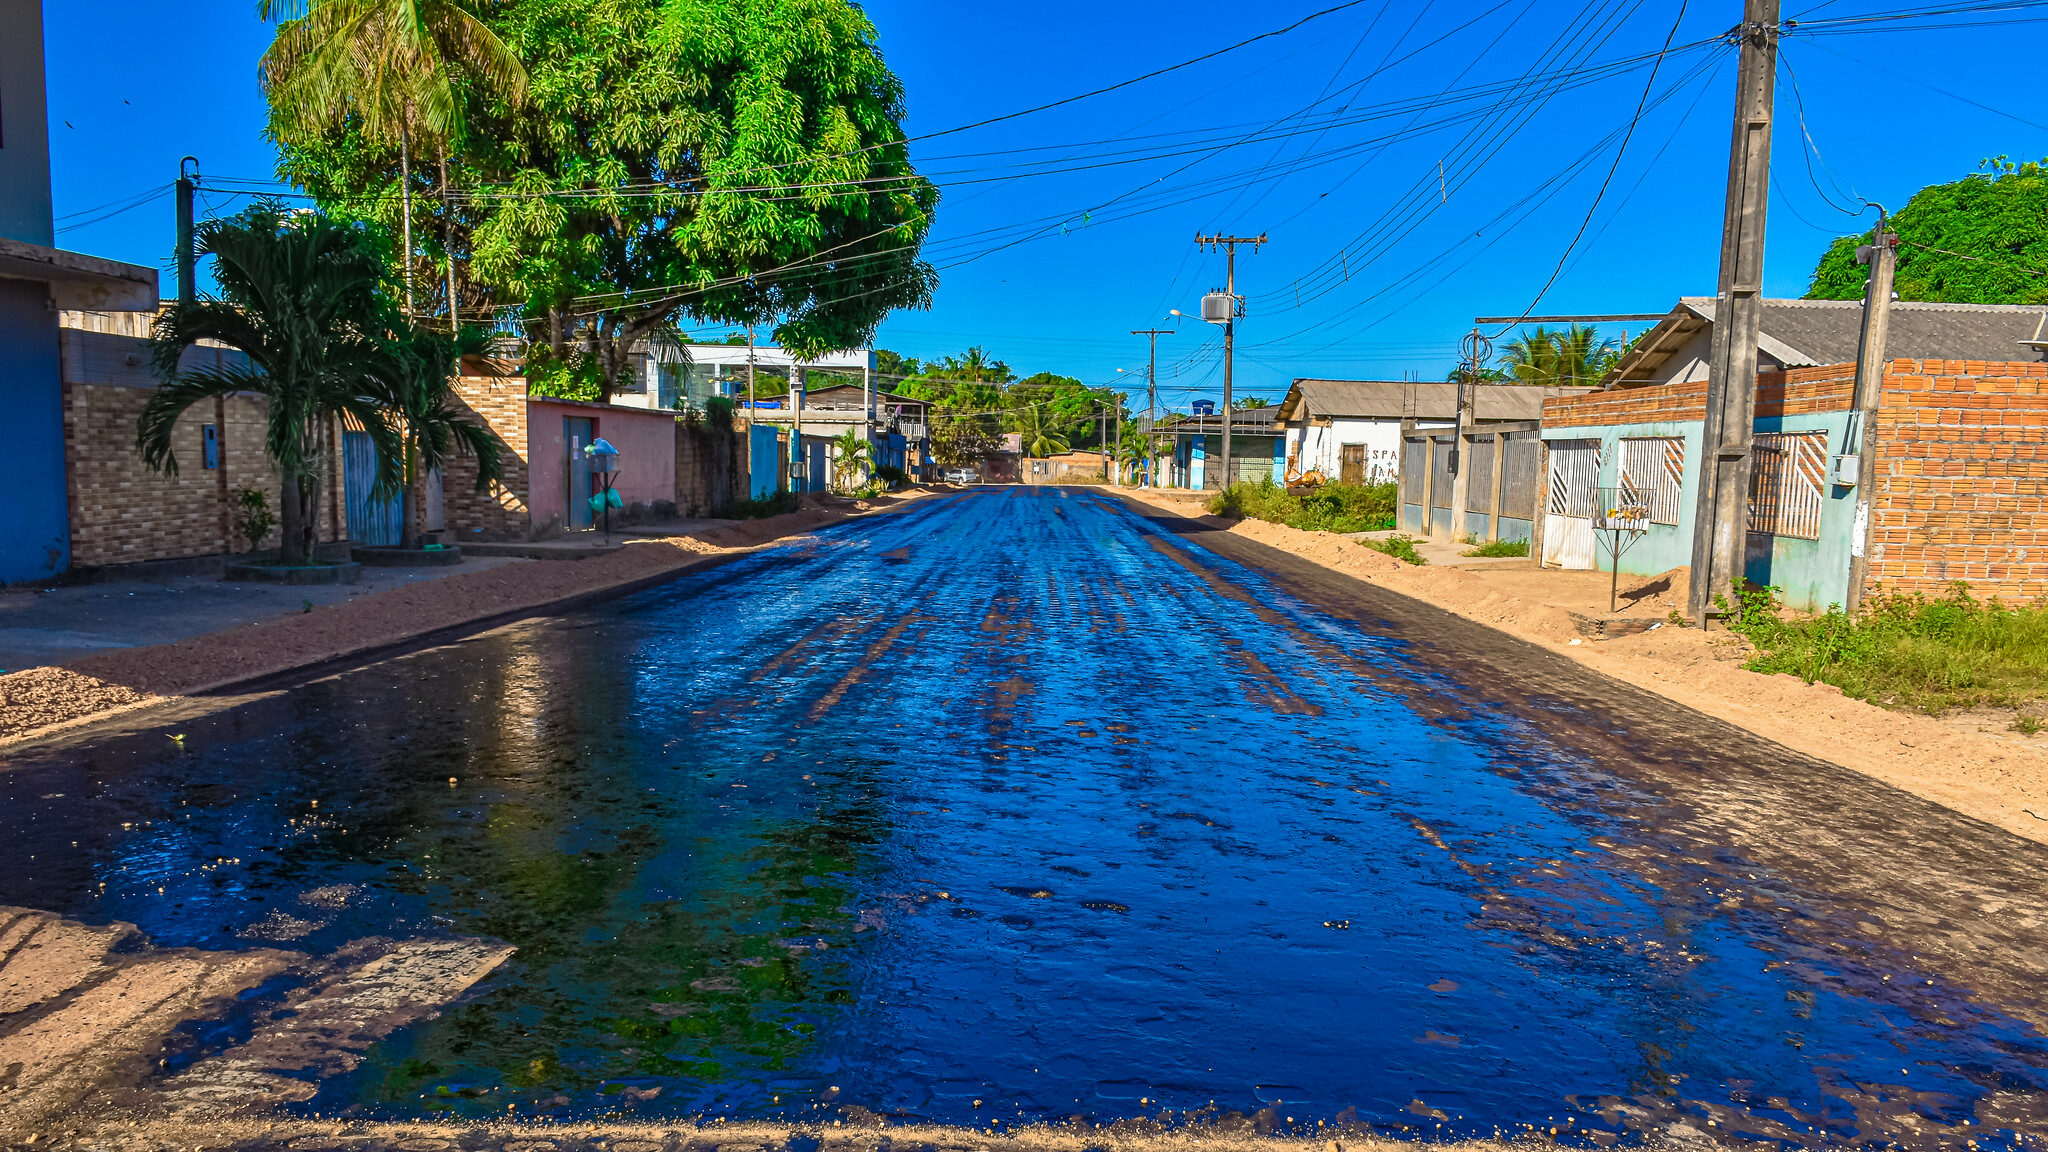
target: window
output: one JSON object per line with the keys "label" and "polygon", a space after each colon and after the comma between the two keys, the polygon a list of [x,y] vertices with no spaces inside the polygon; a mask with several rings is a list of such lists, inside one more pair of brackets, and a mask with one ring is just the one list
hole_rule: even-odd
{"label": "window", "polygon": [[1631,499],[1645,504],[1649,509],[1650,523],[1676,525],[1680,522],[1681,490],[1685,459],[1685,445],[1682,437],[1647,437],[1643,438],[1625,438],[1620,441],[1620,485]]}
{"label": "window", "polygon": [[1819,431],[1786,433],[1761,433],[1754,436],[1750,504],[1750,531],[1755,533],[1818,540],[1827,460],[1827,432]]}

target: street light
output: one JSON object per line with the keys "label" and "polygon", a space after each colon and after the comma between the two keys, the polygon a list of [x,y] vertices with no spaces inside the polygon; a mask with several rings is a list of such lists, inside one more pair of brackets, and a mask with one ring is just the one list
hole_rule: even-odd
{"label": "street light", "polygon": [[606,546],[610,544],[609,527],[609,515],[612,508],[622,506],[623,502],[614,485],[618,474],[618,451],[607,441],[600,438],[583,449],[591,465],[593,479],[598,480],[601,486],[600,490],[589,498],[593,512],[602,511]]}

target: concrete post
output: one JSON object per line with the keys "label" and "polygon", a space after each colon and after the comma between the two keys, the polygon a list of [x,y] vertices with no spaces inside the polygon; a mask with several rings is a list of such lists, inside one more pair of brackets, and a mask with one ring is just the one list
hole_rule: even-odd
{"label": "concrete post", "polygon": [[1896,259],[1896,237],[1888,232],[1886,217],[1881,209],[1873,243],[1867,250],[1870,269],[1858,355],[1855,394],[1855,439],[1853,447],[1857,457],[1856,512],[1852,528],[1851,553],[1845,609],[1852,618],[1859,614],[1868,578],[1872,512],[1875,486],[1879,483],[1877,424],[1887,363],[1885,355]]}

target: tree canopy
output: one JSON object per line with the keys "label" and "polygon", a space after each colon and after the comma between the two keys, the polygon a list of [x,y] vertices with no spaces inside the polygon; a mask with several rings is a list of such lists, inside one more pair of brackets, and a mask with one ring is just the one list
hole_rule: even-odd
{"label": "tree canopy", "polygon": [[[1962,179],[1921,189],[1888,222],[1888,229],[1899,236],[1895,289],[1901,299],[1931,302],[1998,304],[2048,304],[2048,160],[2015,164],[2003,157],[1984,161],[1983,170]],[[1836,239],[1817,263],[1807,299],[1861,299],[1865,293],[1868,269],[1856,262],[1856,248],[1873,242],[1873,230]]]}
{"label": "tree canopy", "polygon": [[[522,60],[529,83],[521,106],[460,86],[469,132],[448,156],[452,182],[468,191],[450,197],[448,243],[466,254],[474,306],[517,306],[528,334],[530,377],[560,394],[605,396],[627,369],[633,344],[686,318],[705,324],[773,324],[765,341],[808,354],[863,345],[890,309],[927,305],[936,275],[918,255],[938,200],[936,188],[914,172],[904,138],[902,86],[883,63],[868,16],[846,0],[502,0],[484,13],[485,24]],[[285,173],[334,211],[373,216],[389,187],[390,157],[359,131],[278,123]]]}

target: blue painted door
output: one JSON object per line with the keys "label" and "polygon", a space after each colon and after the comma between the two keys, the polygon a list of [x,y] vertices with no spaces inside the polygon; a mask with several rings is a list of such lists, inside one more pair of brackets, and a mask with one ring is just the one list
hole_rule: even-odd
{"label": "blue painted door", "polygon": [[372,493],[378,462],[374,445],[366,432],[345,431],[343,437],[345,495],[349,537],[355,543],[367,546],[397,546],[403,533],[401,499],[375,500]]}
{"label": "blue painted door", "polygon": [[564,438],[567,454],[565,469],[566,483],[567,525],[572,528],[587,528],[593,525],[593,511],[588,501],[594,493],[590,460],[583,449],[594,442],[593,421],[588,418],[564,417]]}

